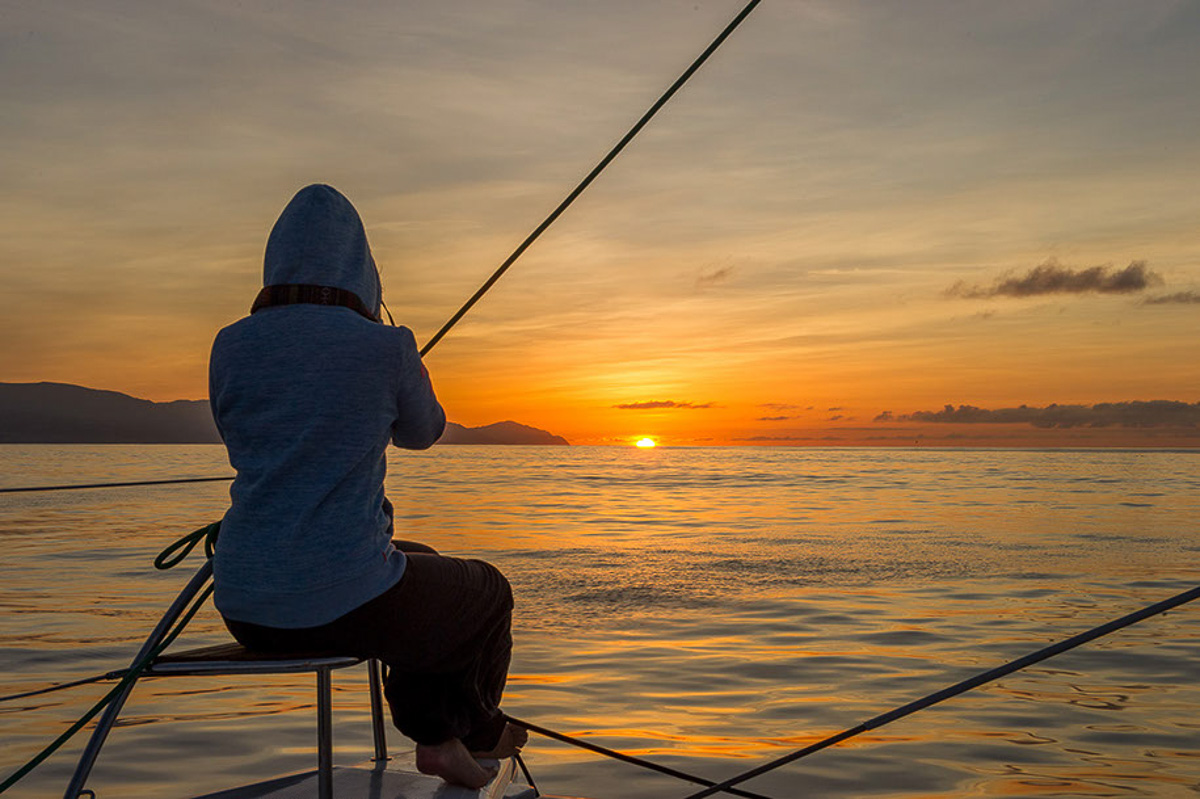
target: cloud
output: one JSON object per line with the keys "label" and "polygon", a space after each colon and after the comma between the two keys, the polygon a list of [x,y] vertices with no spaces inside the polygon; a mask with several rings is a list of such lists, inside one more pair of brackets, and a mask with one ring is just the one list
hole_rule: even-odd
{"label": "cloud", "polygon": [[618,404],[611,407],[626,410],[645,410],[668,409],[708,409],[717,407],[716,403],[711,402],[700,404],[689,402],[665,401],[645,401],[629,403]]}
{"label": "cloud", "polygon": [[701,273],[696,279],[695,285],[698,287],[705,287],[714,285],[723,282],[729,278],[734,271],[734,267],[728,266]]}
{"label": "cloud", "polygon": [[981,299],[1003,296],[1020,298],[1053,294],[1079,294],[1091,292],[1117,294],[1135,293],[1163,283],[1162,277],[1148,269],[1145,261],[1133,261],[1123,269],[1115,271],[1109,266],[1096,266],[1077,270],[1060,265],[1056,259],[1049,259],[1022,276],[999,278],[988,288],[967,285],[960,281],[946,290],[946,296]]}
{"label": "cloud", "polygon": [[1171,304],[1200,304],[1200,293],[1188,291],[1146,298],[1142,304],[1152,305]]}
{"label": "cloud", "polygon": [[795,418],[795,417],[783,415],[778,416],[772,416],[758,417],[756,421],[780,421],[789,420]]}
{"label": "cloud", "polygon": [[909,414],[895,415],[887,411],[874,418],[876,422],[910,422],[976,424],[1028,424],[1038,428],[1109,427],[1117,426],[1127,428],[1172,427],[1200,427],[1200,404],[1166,400],[1153,400],[1085,405],[1062,405],[1054,404],[1044,407],[1021,406],[1016,408],[1004,408],[992,410],[966,405],[953,406],[948,404],[940,411],[917,411]]}
{"label": "cloud", "polygon": [[794,410],[798,409],[802,406],[786,403],[760,403],[758,407],[766,408],[777,411]]}

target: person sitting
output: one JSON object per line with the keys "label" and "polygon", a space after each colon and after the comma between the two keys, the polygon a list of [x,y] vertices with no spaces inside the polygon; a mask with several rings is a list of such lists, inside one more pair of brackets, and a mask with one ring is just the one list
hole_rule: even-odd
{"label": "person sitting", "polygon": [[384,490],[388,443],[407,449],[428,449],[442,434],[446,420],[409,329],[380,323],[381,283],[361,219],[352,204],[333,187],[312,184],[296,194],[275,223],[266,245],[262,288],[249,315],[218,331],[210,356],[210,399],[213,415],[236,474],[214,557],[215,603],[234,639],[248,648],[267,652],[331,651],[380,660],[388,666],[385,693],[397,729],[416,742],[417,768],[456,784],[480,788],[494,775],[476,759],[512,757],[528,739],[524,730],[509,723],[499,707],[511,655],[512,592],[503,574],[486,562],[442,556],[430,547],[394,538],[393,507]]}

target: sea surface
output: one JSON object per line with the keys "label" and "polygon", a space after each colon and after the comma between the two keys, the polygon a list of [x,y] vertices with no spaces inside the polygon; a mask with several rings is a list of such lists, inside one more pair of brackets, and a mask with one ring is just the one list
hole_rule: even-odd
{"label": "sea surface", "polygon": [[[734,448],[446,447],[418,453],[393,452],[388,486],[400,533],[451,554],[489,559],[509,576],[516,594],[515,651],[505,705],[510,714],[703,777],[722,780],[994,666],[1200,584],[1200,451],[1047,451]],[[1194,797],[1200,794],[1200,602],[1195,602],[796,762],[742,786],[771,797]],[[0,694],[6,695],[122,668],[199,561],[157,573],[151,560],[169,541],[222,516],[228,484],[207,484],[0,495]],[[315,765],[312,677],[175,679],[140,682],[90,781],[100,799],[187,797]],[[224,451],[214,446],[2,446],[0,487],[227,474]],[[689,784],[535,737],[525,760],[543,792],[592,799],[658,799],[692,794]],[[0,779],[41,749],[105,691],[93,685],[0,705]],[[335,746],[339,764],[364,761],[372,753],[364,668],[335,673]],[[83,743],[81,735],[9,793],[13,798],[60,796]],[[197,647],[228,639],[211,606],[199,615],[178,644]],[[392,749],[406,745],[393,729]]]}

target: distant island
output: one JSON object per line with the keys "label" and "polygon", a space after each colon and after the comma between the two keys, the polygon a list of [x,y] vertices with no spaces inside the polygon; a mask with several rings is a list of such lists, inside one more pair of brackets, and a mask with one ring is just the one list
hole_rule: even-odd
{"label": "distant island", "polygon": [[527,445],[570,445],[566,439],[543,430],[510,421],[504,421],[483,426],[470,428],[448,421],[445,431],[437,443],[449,445],[468,444]]}
{"label": "distant island", "polygon": [[[119,392],[93,389],[70,384],[42,382],[38,383],[0,383],[0,443],[43,444],[109,443],[132,444],[221,444],[207,400],[183,400],[161,403],[136,398]],[[505,421],[472,428],[450,422],[438,444],[539,445],[569,445],[568,441],[547,431],[510,421]]]}

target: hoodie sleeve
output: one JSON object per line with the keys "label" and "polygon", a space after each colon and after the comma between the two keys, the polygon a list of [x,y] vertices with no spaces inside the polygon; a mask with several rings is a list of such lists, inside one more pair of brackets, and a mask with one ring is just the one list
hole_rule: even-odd
{"label": "hoodie sleeve", "polygon": [[401,383],[397,398],[397,417],[392,429],[392,441],[396,446],[409,449],[426,449],[433,445],[443,433],[446,420],[444,411],[436,398],[428,372],[422,362],[411,332],[404,328]]}

